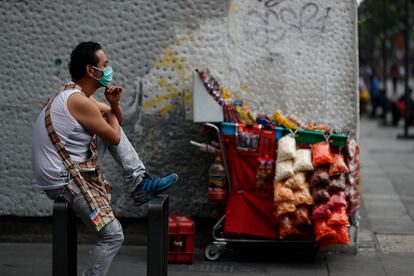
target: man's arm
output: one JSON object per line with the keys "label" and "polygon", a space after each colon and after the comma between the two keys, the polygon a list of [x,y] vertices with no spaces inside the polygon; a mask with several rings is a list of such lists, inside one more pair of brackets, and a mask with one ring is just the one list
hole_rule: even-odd
{"label": "man's arm", "polygon": [[108,111],[105,113],[106,117],[106,121],[103,117],[100,110],[95,102],[92,100],[79,93],[73,93],[69,98],[67,103],[68,109],[72,116],[86,129],[90,132],[97,135],[109,144],[118,145],[121,137],[119,124],[116,116],[112,111]]}
{"label": "man's arm", "polygon": [[116,106],[112,107],[104,103],[99,101],[92,96],[90,96],[90,99],[96,104],[100,111],[103,116],[105,117],[105,116],[108,111],[112,111],[115,115],[120,125],[123,125],[124,117],[123,110],[121,105],[119,102]]}
{"label": "man's arm", "polygon": [[105,96],[110,105],[112,111],[116,116],[120,124],[122,125],[124,121],[124,116],[122,108],[120,102],[120,98],[122,94],[123,90],[123,88],[119,86],[114,85],[110,85],[109,87],[105,89]]}

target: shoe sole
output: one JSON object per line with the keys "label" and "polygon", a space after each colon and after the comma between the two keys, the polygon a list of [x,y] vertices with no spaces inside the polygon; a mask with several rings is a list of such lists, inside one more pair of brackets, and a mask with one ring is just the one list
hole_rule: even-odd
{"label": "shoe sole", "polygon": [[140,206],[144,204],[159,194],[162,193],[167,190],[178,180],[178,175],[177,177],[174,182],[173,182],[169,185],[161,189],[146,193],[140,196],[139,195],[134,197],[134,206]]}

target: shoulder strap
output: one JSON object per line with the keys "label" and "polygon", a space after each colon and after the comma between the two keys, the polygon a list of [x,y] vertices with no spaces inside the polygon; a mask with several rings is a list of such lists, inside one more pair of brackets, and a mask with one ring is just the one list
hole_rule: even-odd
{"label": "shoulder strap", "polygon": [[49,137],[52,143],[55,147],[58,153],[66,167],[69,171],[72,177],[76,177],[78,175],[78,171],[75,166],[75,165],[71,159],[69,154],[62,143],[54,128],[53,127],[51,117],[51,106],[53,102],[57,95],[58,95],[63,91],[69,89],[77,88],[81,90],[79,86],[74,83],[67,83],[59,89],[59,90],[56,94],[49,98],[46,105],[45,116],[45,124],[47,131]]}

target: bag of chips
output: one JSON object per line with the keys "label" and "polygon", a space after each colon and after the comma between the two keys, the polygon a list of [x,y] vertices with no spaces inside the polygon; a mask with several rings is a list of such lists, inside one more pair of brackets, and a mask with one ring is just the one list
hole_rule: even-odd
{"label": "bag of chips", "polygon": [[336,236],[336,231],[332,228],[328,226],[325,220],[317,220],[315,224],[315,232],[316,240],[320,241],[321,240],[329,238],[332,238]]}
{"label": "bag of chips", "polygon": [[293,203],[289,202],[280,202],[282,203],[277,203],[276,207],[276,211],[275,214],[276,218],[278,218],[283,215],[286,214],[295,212],[296,208],[296,207]]}
{"label": "bag of chips", "polygon": [[294,194],[294,199],[293,203],[296,205],[313,205],[313,199],[311,195],[308,187],[302,190],[298,190],[294,191],[293,196]]}
{"label": "bag of chips", "polygon": [[291,160],[287,160],[289,161],[278,162],[276,165],[276,172],[275,177],[276,181],[278,181],[286,179],[293,176],[294,174],[293,165],[293,161]]}
{"label": "bag of chips", "polygon": [[320,186],[325,186],[329,184],[330,180],[327,167],[316,167],[314,173],[312,176],[310,181],[310,185],[311,187]]}
{"label": "bag of chips", "polygon": [[292,202],[295,198],[293,192],[290,188],[285,187],[283,184],[283,182],[274,182],[274,201],[278,203],[280,202],[284,202],[288,201]]}
{"label": "bag of chips", "polygon": [[312,161],[311,156],[311,151],[308,149],[300,149],[296,151],[294,165],[294,170],[295,172],[312,171],[313,169]]}
{"label": "bag of chips", "polygon": [[301,207],[297,207],[296,211],[294,212],[292,217],[293,223],[293,224],[298,225],[310,225],[311,223],[311,221],[309,211],[309,207],[305,206],[299,206]]}
{"label": "bag of chips", "polygon": [[334,154],[333,157],[334,161],[329,171],[329,175],[332,176],[334,175],[348,173],[349,171],[347,166],[344,160],[344,158],[342,154]]}
{"label": "bag of chips", "polygon": [[346,209],[344,208],[338,208],[340,209],[333,210],[328,220],[327,221],[328,226],[335,227],[349,226],[349,222],[348,217],[346,213]]}
{"label": "bag of chips", "polygon": [[342,174],[331,178],[329,185],[327,187],[328,192],[331,194],[338,193],[336,192],[344,191],[346,187],[346,181],[345,176],[346,175]]}
{"label": "bag of chips", "polygon": [[312,145],[312,162],[314,167],[321,165],[329,164],[333,164],[333,160],[332,155],[330,151],[330,146],[329,142],[324,142]]}
{"label": "bag of chips", "polygon": [[298,172],[300,173],[295,173],[295,175],[291,177],[286,180],[284,186],[294,190],[298,190],[303,189],[308,187],[307,183],[306,182],[306,174],[302,172]]}
{"label": "bag of chips", "polygon": [[288,160],[292,160],[295,158],[296,148],[296,142],[295,138],[294,138],[289,135],[287,135],[283,137],[278,141],[277,158],[277,162],[287,161]]}
{"label": "bag of chips", "polygon": [[345,192],[341,191],[341,192],[332,195],[328,203],[327,203],[330,208],[332,209],[336,209],[345,207],[346,209],[347,205],[347,204],[345,196]]}
{"label": "bag of chips", "polygon": [[291,218],[288,216],[283,216],[279,221],[278,226],[279,224],[279,235],[280,239],[285,239],[286,237],[299,234],[299,232],[298,228],[296,228],[292,222]]}
{"label": "bag of chips", "polygon": [[312,194],[313,200],[315,204],[319,204],[328,202],[330,200],[330,196],[326,189],[321,187],[315,187],[314,189],[313,187]]}
{"label": "bag of chips", "polygon": [[328,219],[331,214],[331,212],[329,206],[325,204],[317,204],[319,205],[315,205],[312,212],[312,218],[313,220]]}

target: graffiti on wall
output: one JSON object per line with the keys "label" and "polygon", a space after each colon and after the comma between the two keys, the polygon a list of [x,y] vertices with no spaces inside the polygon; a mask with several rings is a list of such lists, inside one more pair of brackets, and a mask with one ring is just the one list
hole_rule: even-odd
{"label": "graffiti on wall", "polygon": [[289,33],[294,32],[316,31],[322,34],[331,30],[327,27],[333,10],[331,6],[323,7],[315,2],[309,2],[305,3],[299,8],[294,8],[285,0],[258,0],[258,2],[264,3],[265,9],[252,9],[247,12],[243,21],[243,30],[246,40],[258,46],[264,47],[273,46],[283,40]]}

